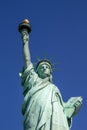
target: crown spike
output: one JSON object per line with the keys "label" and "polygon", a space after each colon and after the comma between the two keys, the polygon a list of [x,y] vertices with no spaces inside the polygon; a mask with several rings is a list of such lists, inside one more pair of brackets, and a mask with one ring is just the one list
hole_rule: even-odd
{"label": "crown spike", "polygon": [[46,59],[46,53],[44,53],[43,59]]}
{"label": "crown spike", "polygon": [[59,62],[55,62],[57,63],[53,63],[52,66],[54,66],[60,64]]}
{"label": "crown spike", "polygon": [[53,57],[52,57],[48,60],[51,61],[55,58]]}
{"label": "crown spike", "polygon": [[38,57],[36,58],[38,62],[42,60]]}

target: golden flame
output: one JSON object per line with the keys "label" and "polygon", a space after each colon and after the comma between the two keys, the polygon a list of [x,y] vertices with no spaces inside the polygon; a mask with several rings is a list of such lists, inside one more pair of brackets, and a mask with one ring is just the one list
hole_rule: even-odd
{"label": "golden flame", "polygon": [[23,23],[27,23],[28,25],[29,21],[28,19],[24,19],[23,22]]}

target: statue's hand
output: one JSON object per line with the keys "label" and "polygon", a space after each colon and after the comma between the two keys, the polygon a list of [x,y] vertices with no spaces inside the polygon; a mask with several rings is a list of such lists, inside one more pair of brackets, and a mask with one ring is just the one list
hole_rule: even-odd
{"label": "statue's hand", "polygon": [[27,44],[29,41],[29,35],[27,30],[25,29],[21,31],[22,40],[24,44]]}

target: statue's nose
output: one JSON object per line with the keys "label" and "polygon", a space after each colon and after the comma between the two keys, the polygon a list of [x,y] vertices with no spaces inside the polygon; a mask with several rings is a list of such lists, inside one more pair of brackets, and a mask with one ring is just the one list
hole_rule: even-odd
{"label": "statue's nose", "polygon": [[44,64],[43,69],[46,70],[46,66]]}

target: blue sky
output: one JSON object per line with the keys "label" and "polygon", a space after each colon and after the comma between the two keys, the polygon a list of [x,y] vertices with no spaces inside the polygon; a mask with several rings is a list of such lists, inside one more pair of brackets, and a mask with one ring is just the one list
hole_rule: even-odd
{"label": "blue sky", "polygon": [[1,58],[0,67],[0,89],[1,87],[0,94],[0,129],[5,130],[5,129],[10,130],[23,130],[22,121],[23,118],[21,114],[21,107],[23,100],[21,81],[18,75],[19,71],[23,68],[22,51],[22,44],[19,32],[18,31],[18,26],[20,22],[26,18],[29,19],[32,27],[32,31],[30,35],[30,46],[31,56],[32,62],[36,62],[37,57],[43,58],[44,54],[49,58],[53,57],[52,63],[60,62],[54,67],[58,69],[53,72],[53,81],[59,88],[63,97],[64,101],[67,101],[70,97],[75,96],[83,96],[83,104],[81,109],[77,115],[73,119],[73,125],[71,130],[86,130],[87,128],[87,89],[87,1],[81,0],[60,0],[62,1],[56,0],[26,0],[27,1],[21,0],[16,0],[14,1],[10,0],[6,1],[2,0],[0,2],[0,60]]}

